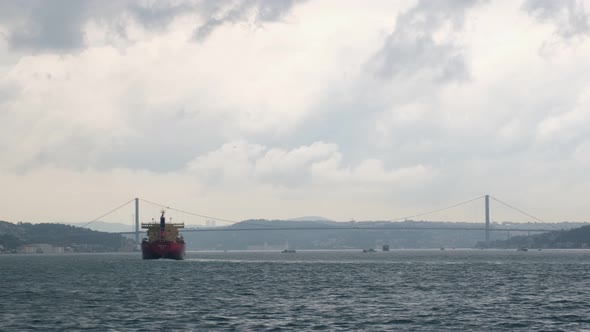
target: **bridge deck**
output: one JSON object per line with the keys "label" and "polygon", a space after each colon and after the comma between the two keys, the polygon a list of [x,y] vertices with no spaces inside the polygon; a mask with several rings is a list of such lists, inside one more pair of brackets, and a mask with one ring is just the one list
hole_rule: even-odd
{"label": "bridge deck", "polygon": [[[264,227],[242,228],[223,227],[211,228],[185,228],[182,232],[212,232],[235,231],[292,231],[315,230],[432,230],[455,231],[486,231],[486,228],[453,227],[407,227],[402,226],[382,227],[354,226],[344,226],[340,227]],[[489,231],[502,232],[545,232],[556,231],[556,229],[528,229],[506,228],[490,228]],[[117,234],[135,234],[135,232],[120,232]]]}

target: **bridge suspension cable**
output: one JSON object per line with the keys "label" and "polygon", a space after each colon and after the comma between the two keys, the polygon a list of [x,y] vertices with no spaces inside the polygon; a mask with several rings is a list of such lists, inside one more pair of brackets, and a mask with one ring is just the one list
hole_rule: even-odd
{"label": "bridge suspension cable", "polygon": [[489,197],[507,207],[512,209],[518,212],[535,220],[540,222],[544,223],[546,222],[540,219],[528,213],[509,204],[504,202],[499,199],[492,196]]}
{"label": "bridge suspension cable", "polygon": [[106,213],[87,223],[81,226],[82,228],[86,227],[91,224],[107,216],[125,206],[134,201],[136,199],[133,199],[113,209]]}
{"label": "bridge suspension cable", "polygon": [[[139,200],[152,205],[172,210],[189,215],[220,221],[232,224],[238,223],[237,221],[226,219],[209,216],[175,208],[167,205],[161,204],[140,198]],[[392,221],[396,221],[419,217],[430,214],[447,210],[467,204],[476,201],[485,197],[484,195],[478,197],[455,204],[445,207],[421,213],[398,218],[390,219]],[[501,204],[535,220],[544,223],[545,221],[507,203],[493,196],[488,196],[491,198]],[[134,198],[115,208],[105,213],[81,226],[81,227],[85,227],[103,218],[135,201],[135,198]],[[269,228],[269,225],[265,224],[260,226]]]}
{"label": "bridge suspension cable", "polygon": [[218,218],[210,216],[199,214],[187,211],[174,208],[167,205],[157,203],[140,198],[138,199],[142,201],[144,201],[143,202],[167,209],[172,210],[190,215],[209,219],[225,222],[233,224],[237,223],[237,221],[230,220],[226,219]]}
{"label": "bridge suspension cable", "polygon": [[438,209],[422,213],[409,216],[392,219],[391,220],[391,221],[395,221],[422,216],[434,213],[443,211],[463,205],[467,204],[485,197],[485,195],[483,195],[478,197],[462,202],[443,208]]}

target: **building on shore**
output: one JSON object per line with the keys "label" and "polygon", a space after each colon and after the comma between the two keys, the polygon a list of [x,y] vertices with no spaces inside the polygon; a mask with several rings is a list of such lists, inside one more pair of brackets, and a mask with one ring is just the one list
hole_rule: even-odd
{"label": "building on shore", "polygon": [[64,253],[64,247],[59,246],[55,246],[48,244],[26,244],[28,245],[23,245],[18,247],[17,249],[17,253],[33,254],[36,253]]}

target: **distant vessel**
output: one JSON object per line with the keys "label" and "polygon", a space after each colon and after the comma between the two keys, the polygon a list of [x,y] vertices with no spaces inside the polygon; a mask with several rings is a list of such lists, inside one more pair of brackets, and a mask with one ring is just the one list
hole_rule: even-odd
{"label": "distant vessel", "polygon": [[289,243],[287,240],[285,243],[285,249],[281,252],[284,253],[296,253],[296,250],[292,249],[289,248]]}
{"label": "distant vessel", "polygon": [[519,251],[528,251],[528,248],[524,247],[520,247],[516,250]]}
{"label": "distant vessel", "polygon": [[369,249],[363,249],[363,252],[366,253],[375,253],[376,251],[375,249],[371,248]]}
{"label": "distant vessel", "polygon": [[142,229],[147,229],[147,238],[144,238],[141,245],[143,259],[161,259],[159,258],[180,260],[184,259],[185,253],[185,243],[183,238],[179,233],[179,229],[184,227],[184,223],[166,223],[164,215],[166,211],[162,210],[161,214],[160,223],[142,223]]}

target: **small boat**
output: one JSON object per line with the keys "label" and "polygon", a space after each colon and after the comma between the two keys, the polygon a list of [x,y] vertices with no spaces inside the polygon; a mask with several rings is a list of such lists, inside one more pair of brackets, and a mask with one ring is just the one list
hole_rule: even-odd
{"label": "small boat", "polygon": [[369,248],[371,249],[363,249],[363,252],[366,253],[374,253],[376,252],[375,249]]}
{"label": "small boat", "polygon": [[528,248],[524,247],[520,247],[516,250],[519,251],[524,251],[524,252],[528,251]]}
{"label": "small boat", "polygon": [[286,249],[281,252],[283,253],[296,253],[296,250],[292,249]]}

